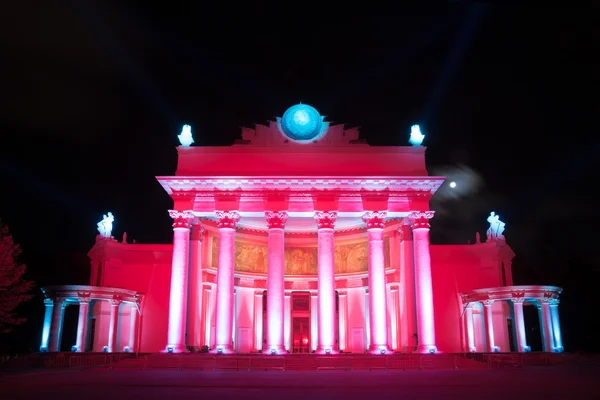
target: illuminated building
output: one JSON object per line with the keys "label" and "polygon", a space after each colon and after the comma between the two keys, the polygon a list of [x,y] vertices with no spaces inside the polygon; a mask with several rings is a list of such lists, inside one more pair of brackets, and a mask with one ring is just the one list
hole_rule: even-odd
{"label": "illuminated building", "polygon": [[523,314],[523,304],[539,306],[545,351],[562,351],[558,307],[560,288],[549,286],[512,286],[511,262],[514,254],[503,236],[504,224],[492,213],[486,242],[461,245],[429,245],[430,220],[434,215],[428,203],[445,178],[427,175],[423,137],[417,125],[412,127],[411,146],[370,146],[360,139],[358,130],[328,124],[312,106],[299,104],[288,109],[281,118],[253,129],[242,128],[242,138],[229,147],[194,147],[189,126],[182,131],[176,175],[156,177],[173,201],[173,245],[120,243],[111,236],[113,214],[99,222],[97,242],[88,254],[91,260],[90,286],[61,286],[44,288],[47,306],[41,349],[55,351],[59,348],[65,306],[80,303],[76,351],[107,351],[180,352],[208,348],[217,353],[327,353],[459,352],[528,351]]}

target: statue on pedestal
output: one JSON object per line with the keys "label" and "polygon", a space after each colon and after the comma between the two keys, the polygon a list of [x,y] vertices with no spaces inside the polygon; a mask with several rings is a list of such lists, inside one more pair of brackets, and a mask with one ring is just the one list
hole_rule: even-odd
{"label": "statue on pedestal", "polygon": [[113,214],[109,211],[107,215],[103,215],[103,219],[97,224],[97,228],[99,232],[97,239],[109,239],[113,236],[111,236],[113,226],[114,218]]}
{"label": "statue on pedestal", "polygon": [[499,216],[494,213],[496,212],[491,212],[491,213],[487,220],[491,224],[487,231],[487,242],[502,240],[504,240],[503,232],[505,228],[505,223],[499,220]]}

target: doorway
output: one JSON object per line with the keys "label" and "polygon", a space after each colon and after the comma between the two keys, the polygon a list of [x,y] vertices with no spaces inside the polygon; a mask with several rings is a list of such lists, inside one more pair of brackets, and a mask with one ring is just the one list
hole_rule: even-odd
{"label": "doorway", "polygon": [[310,353],[310,317],[294,317],[292,327],[292,340],[293,346],[292,353]]}

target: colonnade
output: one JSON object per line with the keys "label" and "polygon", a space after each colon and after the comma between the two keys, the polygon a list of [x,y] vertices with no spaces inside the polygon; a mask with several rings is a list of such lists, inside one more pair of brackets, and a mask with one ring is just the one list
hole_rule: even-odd
{"label": "colonnade", "polygon": [[[317,296],[311,298],[311,306],[316,305],[317,332],[316,337],[316,354],[333,354],[339,352],[345,344],[336,344],[335,307],[334,228],[337,216],[337,211],[315,211],[314,216],[317,227],[318,267],[318,287]],[[361,217],[366,226],[368,241],[368,320],[370,343],[369,352],[376,354],[391,353],[391,347],[388,342],[387,299],[383,233],[387,211],[366,211]],[[268,236],[267,300],[267,340],[261,351],[270,354],[281,354],[285,352],[286,344],[284,272],[284,228],[289,216],[286,211],[265,211]],[[235,233],[241,215],[236,211],[215,211],[219,233],[219,246],[216,291],[215,345],[213,351],[217,353],[233,353]],[[415,293],[417,330],[419,335],[417,352],[428,353],[436,352],[429,242],[429,219],[433,217],[433,211],[410,212],[407,218],[413,229],[414,255],[414,282],[409,280],[407,293]],[[190,231],[194,216],[193,212],[170,210],[170,215],[174,220],[174,244],[170,296],[167,352],[185,352],[186,311],[189,261],[189,247]],[[255,307],[254,318],[262,318],[262,308]],[[204,312],[200,326],[210,327]],[[204,300],[210,296],[203,288],[202,295]]]}
{"label": "colonnade", "polygon": [[483,337],[485,345],[484,351],[489,352],[510,351],[510,349],[501,349],[495,345],[493,314],[492,307],[495,302],[506,301],[512,303],[516,337],[515,338],[518,352],[529,352],[530,348],[527,344],[525,323],[524,319],[523,306],[525,302],[533,303],[537,308],[540,321],[540,326],[542,333],[543,351],[548,352],[560,352],[564,351],[560,326],[558,307],[560,300],[556,298],[542,296],[538,298],[512,297],[504,299],[500,299],[473,301],[463,300],[465,304],[463,321],[465,326],[466,340],[465,346],[467,351],[472,352],[476,352],[474,319],[473,318],[473,307],[477,304],[481,304],[483,308],[483,316],[484,324]]}

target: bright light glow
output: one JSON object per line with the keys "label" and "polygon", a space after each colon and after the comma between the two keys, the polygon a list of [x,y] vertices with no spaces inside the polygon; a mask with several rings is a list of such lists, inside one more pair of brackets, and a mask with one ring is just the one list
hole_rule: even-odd
{"label": "bright light glow", "polygon": [[419,125],[413,125],[412,127],[411,125],[411,130],[409,142],[410,143],[414,146],[421,146],[425,136],[421,133]]}
{"label": "bright light glow", "polygon": [[293,119],[294,123],[301,125],[305,125],[309,123],[310,119],[310,118],[308,114],[305,110],[299,110],[294,113],[294,115]]}
{"label": "bright light glow", "polygon": [[457,182],[450,182],[450,184],[449,184],[451,188],[455,188],[457,186],[456,183]]}
{"label": "bright light glow", "polygon": [[188,147],[194,142],[191,131],[191,126],[189,125],[184,125],[181,133],[178,137],[182,146],[187,147]]}

